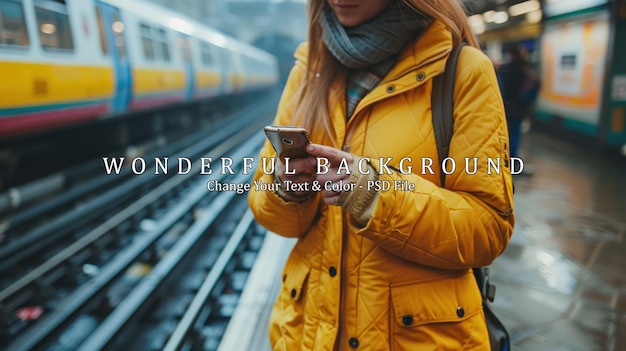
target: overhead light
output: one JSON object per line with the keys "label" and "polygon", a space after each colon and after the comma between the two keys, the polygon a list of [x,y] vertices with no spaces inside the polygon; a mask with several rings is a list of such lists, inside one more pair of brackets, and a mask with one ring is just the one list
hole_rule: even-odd
{"label": "overhead light", "polygon": [[470,26],[474,27],[482,25],[484,25],[483,15],[477,14],[469,17],[468,18],[469,24],[470,22]]}
{"label": "overhead light", "polygon": [[485,32],[486,28],[485,24],[484,23],[482,24],[477,26],[473,26],[472,28],[472,32],[476,35],[479,35]]}
{"label": "overhead light", "polygon": [[477,14],[469,17],[467,17],[473,32],[478,35],[478,34],[482,34],[485,30],[485,23],[483,19],[483,15]]}
{"label": "overhead light", "polygon": [[526,14],[526,20],[531,23],[538,23],[541,21],[542,17],[542,11],[540,10],[535,10]]}
{"label": "overhead light", "polygon": [[512,16],[517,16],[528,13],[532,11],[539,10],[541,7],[540,2],[536,0],[531,0],[516,4],[509,7],[509,14]]}
{"label": "overhead light", "polygon": [[509,18],[508,13],[504,11],[499,11],[494,14],[493,22],[497,24],[501,24],[507,22]]}
{"label": "overhead light", "polygon": [[483,12],[483,17],[485,22],[488,23],[494,22],[494,17],[496,13],[495,11],[491,10],[484,13]]}

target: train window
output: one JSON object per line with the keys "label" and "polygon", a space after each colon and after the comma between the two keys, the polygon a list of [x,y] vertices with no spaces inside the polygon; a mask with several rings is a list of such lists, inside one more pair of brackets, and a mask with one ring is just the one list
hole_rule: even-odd
{"label": "train window", "polygon": [[99,7],[96,6],[95,8],[99,33],[101,48],[103,54],[108,55],[108,44],[105,31],[102,15]]}
{"label": "train window", "polygon": [[192,62],[190,42],[188,37],[179,36],[178,39],[178,46],[180,50],[181,50],[183,55],[183,59],[185,63],[190,63]]}
{"label": "train window", "polygon": [[0,0],[0,45],[27,46],[29,45],[29,41],[24,16],[23,6],[21,1],[9,0]]}
{"label": "train window", "polygon": [[205,42],[200,42],[201,48],[201,59],[203,64],[207,66],[211,66],[213,62],[213,56],[212,58],[211,48],[209,44]]}
{"label": "train window", "polygon": [[158,40],[160,44],[162,57],[164,61],[168,62],[170,61],[169,44],[168,46],[167,34],[164,29],[159,29],[158,32]]}
{"label": "train window", "polygon": [[52,49],[73,50],[74,48],[69,19],[66,6],[64,1],[37,0],[35,3],[35,9],[42,47],[45,49]]}
{"label": "train window", "polygon": [[154,46],[151,34],[151,28],[148,26],[144,24],[140,24],[142,40],[143,44],[144,54],[147,60],[155,60]]}
{"label": "train window", "polygon": [[112,30],[114,35],[115,45],[117,49],[120,58],[126,58],[127,54],[126,51],[126,47],[123,33],[124,31],[124,25],[119,16],[119,13],[113,11],[112,16]]}

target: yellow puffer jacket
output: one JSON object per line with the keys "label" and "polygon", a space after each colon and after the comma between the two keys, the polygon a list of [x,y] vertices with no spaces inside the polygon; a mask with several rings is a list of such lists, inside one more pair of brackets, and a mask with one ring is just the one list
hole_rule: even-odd
{"label": "yellow puffer jacket", "polygon": [[[433,22],[424,35],[402,52],[397,64],[378,86],[362,100],[346,125],[345,101],[340,101],[335,109],[333,124],[341,145],[352,154],[371,158],[374,168],[380,170],[378,158],[391,158],[392,174],[380,174],[380,184],[389,184],[392,189],[380,192],[371,218],[365,227],[359,229],[339,206],[326,206],[317,195],[302,203],[286,202],[273,192],[252,190],[249,195],[249,204],[259,223],[277,234],[298,239],[280,277],[283,283],[270,320],[270,339],[274,350],[391,350],[395,351],[434,350],[488,350],[488,338],[481,306],[481,298],[470,267],[489,265],[505,248],[512,233],[514,222],[512,184],[508,162],[508,141],[504,111],[493,66],[489,59],[477,49],[468,47],[462,51],[458,62],[454,95],[455,126],[449,154],[456,162],[457,170],[446,177],[446,189],[439,188],[439,169],[431,118],[431,96],[432,78],[442,73],[452,45],[451,34],[440,22]],[[296,63],[291,73],[280,102],[275,124],[288,125],[293,110],[287,103],[295,91],[305,71],[307,49],[304,43],[296,52]],[[478,158],[478,171],[472,175],[465,171],[465,157]],[[421,174],[421,158],[433,158],[433,173]],[[412,165],[414,174],[401,174],[399,160],[411,156],[402,168]],[[488,159],[502,161],[499,175],[494,168],[488,175]],[[259,157],[275,157],[272,147],[266,142]],[[271,184],[273,177],[258,170],[254,178]],[[414,190],[394,189],[395,181],[414,185]],[[314,142],[329,141],[324,136],[315,134],[310,136]]]}

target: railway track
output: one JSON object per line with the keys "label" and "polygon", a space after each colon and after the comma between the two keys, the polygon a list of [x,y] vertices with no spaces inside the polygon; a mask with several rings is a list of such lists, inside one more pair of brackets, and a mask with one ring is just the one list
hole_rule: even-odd
{"label": "railway track", "polygon": [[[0,249],[0,273],[2,277],[0,288],[0,350],[122,350],[133,344],[132,350],[179,350],[185,348],[209,350],[217,345],[245,282],[245,278],[263,239],[264,230],[256,225],[247,209],[245,192],[227,191],[208,191],[209,182],[247,183],[251,174],[221,174],[219,170],[203,175],[201,162],[194,162],[188,173],[174,175],[134,174],[126,171],[84,182],[61,200],[53,198],[54,207],[45,202],[4,219],[4,233],[9,239]],[[193,144],[165,156],[193,159],[210,157],[215,160],[225,157],[233,160],[232,168],[240,171],[244,157],[254,157],[264,139],[261,129],[271,118],[275,99],[269,99],[264,103],[245,109]]]}

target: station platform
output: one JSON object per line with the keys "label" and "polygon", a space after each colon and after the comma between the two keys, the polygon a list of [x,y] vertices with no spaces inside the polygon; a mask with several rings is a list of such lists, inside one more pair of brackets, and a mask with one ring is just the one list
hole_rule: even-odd
{"label": "station platform", "polygon": [[569,351],[626,350],[626,250],[626,158],[589,151],[580,146],[558,140],[540,132],[531,132],[522,136],[521,156],[525,165],[532,167],[533,175],[514,177],[516,225],[512,239],[506,250],[491,267],[492,277],[497,287],[494,309],[511,333],[513,350],[543,351],[565,350]]}
{"label": "station platform", "polygon": [[[513,351],[566,351],[626,350],[626,245],[624,238],[626,231],[626,159],[588,151],[576,145],[555,139],[544,133],[534,131],[523,135],[521,155],[526,168],[534,170],[532,175],[514,176],[516,224],[512,239],[506,250],[490,267],[492,282],[498,287],[492,308],[510,331]],[[222,340],[220,350],[233,350],[233,345],[239,345],[237,349],[264,351],[270,350],[267,334],[267,323],[274,300],[280,288],[279,273],[294,241],[268,233],[237,310]]]}

